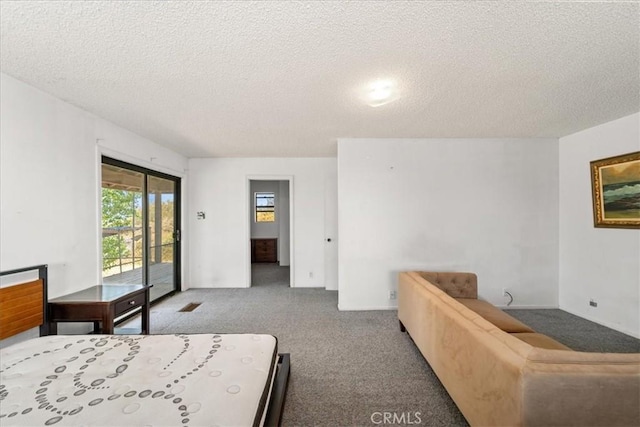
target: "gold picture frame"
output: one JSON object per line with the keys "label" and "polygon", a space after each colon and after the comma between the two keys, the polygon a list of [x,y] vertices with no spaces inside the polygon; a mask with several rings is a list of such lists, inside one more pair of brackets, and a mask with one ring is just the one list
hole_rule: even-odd
{"label": "gold picture frame", "polygon": [[592,184],[592,190],[594,221],[594,227],[600,227],[640,229],[640,151],[598,160],[590,161]]}

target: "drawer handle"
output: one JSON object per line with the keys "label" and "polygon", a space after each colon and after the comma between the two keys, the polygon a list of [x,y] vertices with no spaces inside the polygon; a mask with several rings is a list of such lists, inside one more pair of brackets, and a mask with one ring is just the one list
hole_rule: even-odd
{"label": "drawer handle", "polygon": [[134,300],[131,301],[130,300],[128,304],[131,305],[135,305],[136,303],[136,301]]}

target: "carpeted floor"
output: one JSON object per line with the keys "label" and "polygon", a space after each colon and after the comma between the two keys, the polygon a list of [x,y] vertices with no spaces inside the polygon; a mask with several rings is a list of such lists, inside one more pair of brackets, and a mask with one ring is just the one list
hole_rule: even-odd
{"label": "carpeted floor", "polygon": [[251,267],[252,281],[252,287],[268,285],[273,286],[279,285],[284,286],[289,286],[290,282],[290,266],[281,267],[277,264],[267,263],[253,263]]}
{"label": "carpeted floor", "polygon": [[[291,373],[283,420],[283,426],[356,426],[375,425],[370,417],[378,412],[393,412],[416,424],[427,426],[466,426],[465,420],[409,337],[399,331],[396,311],[338,312],[337,307],[337,292],[320,289],[289,288],[288,284],[289,270],[270,265],[278,270],[254,277],[252,289],[193,289],[167,299],[151,308],[151,333],[268,333],[279,339],[279,351],[291,353]],[[616,332],[559,310],[510,310],[511,314],[533,327],[578,350],[595,351],[638,351],[639,340]],[[193,312],[178,312],[190,302],[202,302]],[[279,278],[270,284],[266,277]],[[260,265],[260,269],[268,269],[267,265]]]}
{"label": "carpeted floor", "polygon": [[566,345],[576,351],[593,352],[640,353],[640,340],[630,336],[563,311],[555,309],[534,310],[528,309],[510,309],[505,311],[517,318],[535,330],[543,333]]}

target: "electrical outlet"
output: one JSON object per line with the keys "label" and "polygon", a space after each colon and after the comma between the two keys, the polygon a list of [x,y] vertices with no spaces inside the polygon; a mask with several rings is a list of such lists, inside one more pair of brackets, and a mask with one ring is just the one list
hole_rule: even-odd
{"label": "electrical outlet", "polygon": [[390,290],[389,293],[389,299],[392,300],[396,300],[397,296],[397,292],[394,290]]}
{"label": "electrical outlet", "polygon": [[594,299],[590,299],[589,304],[592,307],[597,307],[597,303]]}
{"label": "electrical outlet", "polygon": [[309,278],[313,278],[314,276],[314,274],[311,270],[309,273]]}

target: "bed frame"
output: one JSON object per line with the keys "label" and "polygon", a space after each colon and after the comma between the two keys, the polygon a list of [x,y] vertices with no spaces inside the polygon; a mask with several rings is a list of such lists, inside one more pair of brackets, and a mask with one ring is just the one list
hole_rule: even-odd
{"label": "bed frame", "polygon": [[[38,327],[40,336],[49,335],[47,316],[48,296],[47,298],[48,270],[48,265],[38,265],[29,267],[0,272],[0,277],[38,271],[38,279],[5,287],[0,288],[0,340],[7,338],[32,329]],[[279,353],[277,365],[264,425],[271,427],[280,426],[284,406],[290,369],[290,353]]]}
{"label": "bed frame", "polygon": [[38,265],[29,267],[0,272],[0,277],[38,271],[38,279],[28,282],[7,287],[0,288],[0,340],[10,337],[37,327],[40,327],[40,336],[49,335],[48,324],[45,317],[47,310],[47,279],[48,265]]}

